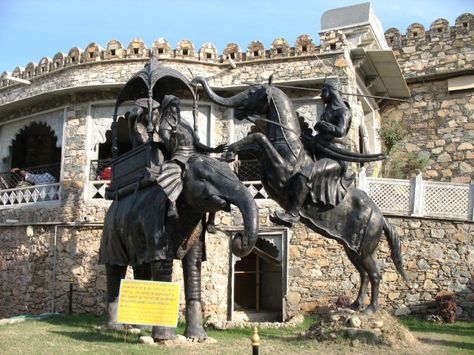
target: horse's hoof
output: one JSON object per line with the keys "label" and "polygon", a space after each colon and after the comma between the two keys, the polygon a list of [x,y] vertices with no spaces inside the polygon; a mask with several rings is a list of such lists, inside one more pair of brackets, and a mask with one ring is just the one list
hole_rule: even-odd
{"label": "horse's hoof", "polygon": [[215,224],[208,223],[210,224],[207,224],[206,228],[208,233],[212,234],[216,234],[216,228]]}
{"label": "horse's hoof", "polygon": [[235,154],[233,152],[229,151],[228,150],[225,154],[224,158],[226,162],[233,162],[235,159]]}
{"label": "horse's hoof", "polygon": [[291,225],[298,222],[300,218],[299,216],[295,216],[289,213],[277,211],[270,217],[271,221],[277,224],[288,226],[293,226]]}
{"label": "horse's hoof", "polygon": [[375,306],[371,305],[369,305],[363,312],[362,310],[362,314],[367,315],[367,316],[376,313],[377,310]]}
{"label": "horse's hoof", "polygon": [[360,304],[358,301],[354,301],[353,303],[348,306],[349,309],[356,310],[356,311],[360,309],[361,305]]}

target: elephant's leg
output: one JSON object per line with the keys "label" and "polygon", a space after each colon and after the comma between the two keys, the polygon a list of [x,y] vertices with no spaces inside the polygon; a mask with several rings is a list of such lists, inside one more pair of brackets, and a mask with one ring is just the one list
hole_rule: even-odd
{"label": "elephant's leg", "polygon": [[[135,280],[150,280],[152,279],[151,274],[151,267],[149,263],[144,263],[146,264],[137,265],[133,266],[133,276]],[[132,327],[139,329],[150,329],[152,328],[147,326],[141,325],[135,325]]]}
{"label": "elephant's leg", "polygon": [[152,279],[151,274],[151,265],[148,263],[147,263],[139,265],[133,266],[133,271],[134,279],[139,280],[150,280]]}
{"label": "elephant's leg", "polygon": [[[151,263],[151,275],[153,281],[158,281],[171,282],[172,276],[173,260],[159,260]],[[170,340],[176,338],[175,328],[171,327],[157,326],[152,327],[152,336],[155,341]]]}
{"label": "elephant's leg", "polygon": [[197,240],[183,259],[183,265],[184,281],[186,305],[186,326],[184,335],[189,338],[206,338],[207,336],[202,324],[203,322],[202,306],[201,301],[201,270],[202,258],[203,240]]}
{"label": "elephant's leg", "polygon": [[356,310],[363,306],[365,298],[367,292],[367,288],[369,280],[368,275],[363,266],[361,261],[356,253],[348,248],[344,248],[348,257],[352,263],[358,271],[360,275],[360,286],[357,298],[349,307]]}
{"label": "elephant's leg", "polygon": [[372,314],[376,312],[378,307],[378,297],[380,281],[381,277],[380,278],[380,273],[376,264],[373,254],[363,257],[362,262],[363,267],[367,271],[368,275],[371,285],[371,298],[369,306],[365,309],[363,313],[368,315]]}
{"label": "elephant's leg", "polygon": [[123,330],[123,325],[117,323],[117,319],[118,299],[121,279],[125,277],[127,266],[106,264],[107,294],[107,303],[108,307],[107,312],[108,317],[107,324],[107,328],[119,330]]}

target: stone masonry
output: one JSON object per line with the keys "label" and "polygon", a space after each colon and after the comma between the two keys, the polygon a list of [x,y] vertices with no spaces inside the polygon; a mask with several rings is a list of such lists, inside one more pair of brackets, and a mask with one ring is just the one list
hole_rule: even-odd
{"label": "stone masonry", "polygon": [[388,44],[393,48],[410,89],[412,96],[411,102],[387,105],[381,112],[383,120],[398,120],[404,123],[409,133],[397,147],[398,156],[403,157],[410,153],[429,160],[422,174],[426,179],[459,183],[471,183],[474,176],[474,98],[472,90],[448,91],[448,79],[474,74],[474,15],[466,13],[459,16],[454,26],[450,26],[446,20],[440,19],[433,22],[429,30],[425,30],[421,24],[410,25],[405,35],[401,35],[398,29],[392,28],[385,32]]}

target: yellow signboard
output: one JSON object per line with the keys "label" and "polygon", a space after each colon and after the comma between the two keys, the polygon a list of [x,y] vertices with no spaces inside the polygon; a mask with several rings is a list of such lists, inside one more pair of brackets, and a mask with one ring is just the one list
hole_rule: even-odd
{"label": "yellow signboard", "polygon": [[180,289],[180,283],[150,281],[121,279],[117,316],[118,323],[134,324],[141,325],[157,325],[171,327],[176,327],[178,320],[178,312]]}

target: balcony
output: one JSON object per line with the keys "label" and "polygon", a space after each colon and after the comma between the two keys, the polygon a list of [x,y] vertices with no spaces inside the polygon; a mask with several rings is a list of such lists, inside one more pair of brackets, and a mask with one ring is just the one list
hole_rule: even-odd
{"label": "balcony", "polygon": [[11,172],[11,171],[0,173],[0,208],[8,208],[25,205],[60,200],[61,196],[61,184],[59,183],[60,169],[60,163],[52,164],[21,169],[28,172],[28,176],[24,177],[19,173]]}

